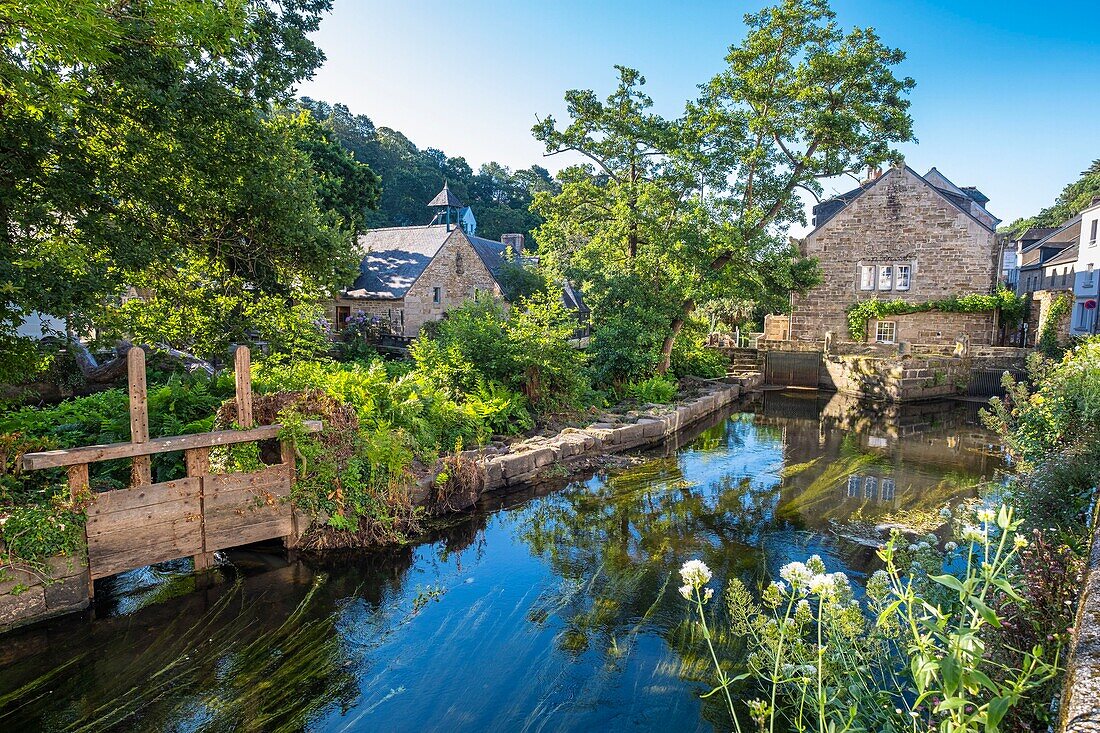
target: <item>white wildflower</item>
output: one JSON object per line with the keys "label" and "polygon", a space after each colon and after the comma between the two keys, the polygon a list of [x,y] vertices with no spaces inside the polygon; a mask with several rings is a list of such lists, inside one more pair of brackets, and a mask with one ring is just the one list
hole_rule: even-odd
{"label": "white wildflower", "polygon": [[995,513],[992,509],[984,508],[977,512],[977,521],[985,523],[992,523],[995,519]]}
{"label": "white wildflower", "polygon": [[704,589],[703,599],[704,603],[710,600],[713,596],[713,589],[708,587]]}
{"label": "white wildflower", "polygon": [[681,596],[688,600],[692,600],[693,588],[689,585],[683,585],[678,589]]}
{"label": "white wildflower", "polygon": [[958,550],[958,544],[952,541],[948,541],[944,546],[944,550],[949,553]]}
{"label": "white wildflower", "polygon": [[826,567],[822,559],[817,553],[808,558],[805,564],[808,570],[813,574],[824,574],[826,571]]}
{"label": "white wildflower", "polygon": [[1020,535],[1016,535],[1013,540],[1015,549],[1021,549],[1028,546],[1028,540],[1024,537]]}
{"label": "white wildflower", "polygon": [[982,532],[978,527],[971,525],[964,525],[960,532],[961,539],[967,542],[978,542],[982,541],[984,536]]}
{"label": "white wildflower", "polygon": [[810,579],[813,575],[805,564],[796,561],[786,564],[780,571],[780,577],[790,583],[793,589],[797,589],[809,582]]}
{"label": "white wildflower", "polygon": [[693,559],[683,563],[680,572],[683,582],[687,585],[694,587],[701,587],[709,583],[712,578],[712,573],[705,563],[697,559]]}
{"label": "white wildflower", "polygon": [[946,519],[951,518],[952,514],[951,509],[946,506],[941,509],[939,513],[941,517]]}

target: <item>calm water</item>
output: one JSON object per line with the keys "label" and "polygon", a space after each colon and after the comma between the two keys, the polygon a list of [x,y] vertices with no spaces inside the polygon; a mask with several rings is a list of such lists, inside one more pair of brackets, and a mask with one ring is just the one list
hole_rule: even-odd
{"label": "calm water", "polygon": [[[815,553],[860,579],[873,561],[873,552],[854,539],[859,527],[915,511],[934,510],[950,499],[971,494],[976,482],[1003,467],[995,439],[980,427],[974,406],[949,403],[876,411],[837,395],[767,393],[765,398],[631,467],[574,483],[500,498],[408,548],[293,565],[266,553],[231,552],[230,566],[203,582],[184,572],[186,561],[126,574],[101,585],[95,613],[0,637],[0,730],[425,731],[709,731],[729,728],[723,708],[698,697],[709,688],[710,670],[685,620],[685,605],[676,593],[675,571],[684,559],[702,557],[721,579],[737,573],[752,584],[772,575],[781,564]],[[741,652],[736,640],[722,638],[721,653],[736,659]]]}

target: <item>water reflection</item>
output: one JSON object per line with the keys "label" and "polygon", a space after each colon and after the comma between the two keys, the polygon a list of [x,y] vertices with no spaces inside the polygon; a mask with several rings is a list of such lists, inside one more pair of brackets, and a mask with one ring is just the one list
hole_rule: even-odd
{"label": "water reflection", "polygon": [[[102,589],[94,622],[74,618],[4,637],[0,646],[0,725],[6,730],[250,730],[383,731],[582,730],[728,730],[722,706],[699,700],[711,676],[671,578],[684,558],[702,557],[722,580],[737,574],[753,586],[785,562],[815,552],[857,577],[867,569],[874,551],[844,538],[851,519],[875,521],[936,507],[1002,466],[994,443],[966,404],[870,409],[840,397],[769,393],[756,403],[668,446],[640,465],[563,486],[549,486],[489,500],[479,512],[439,528],[417,546],[289,564],[255,553],[233,553],[234,566],[203,582],[170,566],[126,574]],[[741,655],[735,640],[718,638],[720,651],[733,664]]]}

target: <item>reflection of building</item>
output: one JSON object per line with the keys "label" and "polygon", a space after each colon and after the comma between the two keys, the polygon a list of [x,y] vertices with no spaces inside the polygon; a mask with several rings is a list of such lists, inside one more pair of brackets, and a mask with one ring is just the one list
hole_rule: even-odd
{"label": "reflection of building", "polygon": [[993,476],[1004,465],[996,437],[982,427],[975,404],[946,402],[907,404],[867,402],[839,394],[767,392],[757,422],[781,428],[785,470],[798,469],[783,476],[779,513],[809,525],[832,519],[844,519],[858,509],[864,517],[901,510],[936,508],[958,495],[970,493],[977,482]]}
{"label": "reflection of building", "polygon": [[875,500],[883,502],[893,502],[896,497],[896,484],[893,478],[861,474],[853,474],[848,477],[845,494],[847,498],[863,498],[869,500]]}

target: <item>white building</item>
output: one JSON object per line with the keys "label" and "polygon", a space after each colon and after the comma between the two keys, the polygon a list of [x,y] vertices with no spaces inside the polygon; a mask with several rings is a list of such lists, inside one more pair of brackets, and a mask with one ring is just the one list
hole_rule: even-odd
{"label": "white building", "polygon": [[1100,212],[1100,197],[1096,197],[1090,206],[1081,213],[1081,226],[1077,260],[1074,266],[1074,305],[1070,319],[1070,335],[1081,336],[1099,333],[1097,314],[1100,301],[1100,277],[1096,274],[1100,267]]}

